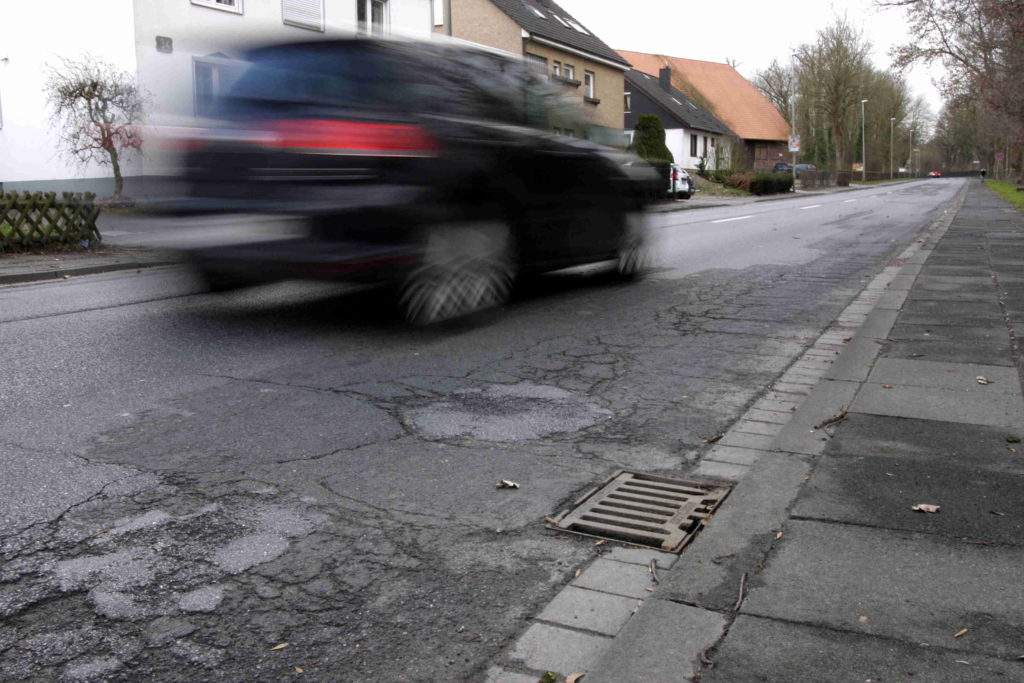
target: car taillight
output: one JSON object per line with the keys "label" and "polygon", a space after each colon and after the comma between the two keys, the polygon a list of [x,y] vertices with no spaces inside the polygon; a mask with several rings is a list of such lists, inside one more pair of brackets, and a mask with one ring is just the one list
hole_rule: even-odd
{"label": "car taillight", "polygon": [[438,150],[437,141],[425,130],[418,125],[334,120],[330,119],[298,119],[271,122],[268,127],[272,135],[268,146],[280,149],[292,149],[328,152],[342,154],[363,154],[387,156],[434,156]]}

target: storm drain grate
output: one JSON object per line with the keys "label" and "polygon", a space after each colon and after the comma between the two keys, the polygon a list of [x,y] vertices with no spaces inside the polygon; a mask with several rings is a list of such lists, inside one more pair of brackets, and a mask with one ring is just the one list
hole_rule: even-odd
{"label": "storm drain grate", "polygon": [[682,480],[632,472],[620,471],[612,476],[604,485],[592,490],[578,500],[575,507],[553,518],[548,518],[548,524],[553,528],[595,537],[617,540],[671,552],[680,552],[703,527],[710,516],[729,493],[730,486]]}

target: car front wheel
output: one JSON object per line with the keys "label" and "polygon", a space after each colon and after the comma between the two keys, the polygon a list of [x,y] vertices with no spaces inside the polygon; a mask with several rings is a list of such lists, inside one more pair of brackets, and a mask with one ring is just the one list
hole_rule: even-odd
{"label": "car front wheel", "polygon": [[515,273],[512,234],[508,225],[500,220],[434,226],[426,232],[421,256],[418,264],[406,277],[401,285],[400,306],[407,320],[418,325],[427,325],[457,318],[500,305],[508,299]]}
{"label": "car front wheel", "polygon": [[647,215],[643,213],[631,213],[626,216],[620,240],[616,265],[617,272],[622,277],[628,279],[634,279],[644,276],[650,265],[651,255],[650,240]]}

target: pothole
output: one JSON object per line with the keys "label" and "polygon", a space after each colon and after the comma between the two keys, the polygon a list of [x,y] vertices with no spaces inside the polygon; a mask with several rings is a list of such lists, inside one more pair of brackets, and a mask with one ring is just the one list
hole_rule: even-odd
{"label": "pothole", "polygon": [[431,438],[469,437],[483,441],[511,442],[531,440],[554,434],[579,431],[611,416],[611,411],[601,408],[577,395],[556,387],[523,382],[509,385],[491,385],[484,388],[465,389],[451,394],[447,399],[407,411],[406,419],[417,431]]}

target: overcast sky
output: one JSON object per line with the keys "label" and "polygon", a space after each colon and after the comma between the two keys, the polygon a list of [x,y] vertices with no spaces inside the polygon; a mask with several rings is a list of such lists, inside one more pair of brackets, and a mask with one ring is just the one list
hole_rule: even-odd
{"label": "overcast sky", "polygon": [[[624,2],[609,0],[557,0],[563,7],[613,48],[721,62],[736,60],[740,73],[749,78],[776,58],[785,62],[798,44],[812,41],[817,31],[838,16],[845,15],[853,25],[863,30],[873,46],[874,61],[879,68],[890,68],[889,48],[909,40],[902,10],[877,8],[872,0],[786,0],[782,2],[767,0],[631,0]],[[925,95],[936,114],[941,105],[941,98],[932,81],[942,75],[941,67],[916,67],[906,75],[914,93]]]}

